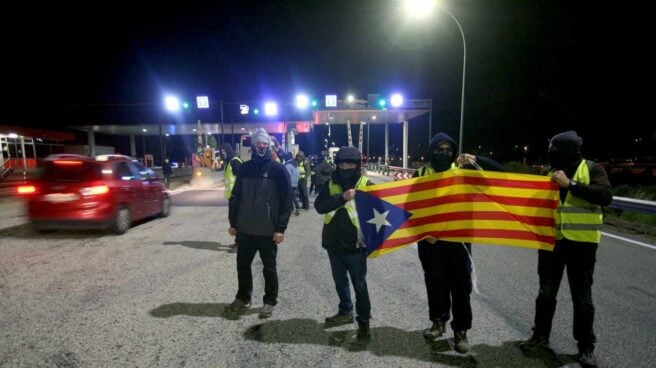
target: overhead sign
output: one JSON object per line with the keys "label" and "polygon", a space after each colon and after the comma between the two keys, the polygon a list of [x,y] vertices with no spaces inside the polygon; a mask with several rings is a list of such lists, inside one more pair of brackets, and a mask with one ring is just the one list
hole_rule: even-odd
{"label": "overhead sign", "polygon": [[207,96],[198,96],[196,97],[197,103],[197,107],[200,108],[209,108],[209,100]]}
{"label": "overhead sign", "polygon": [[337,105],[337,95],[326,95],[325,100],[326,101],[325,106],[328,107],[336,107]]}
{"label": "overhead sign", "polygon": [[247,115],[249,112],[249,106],[245,104],[242,104],[238,107],[240,107],[240,114],[243,115]]}

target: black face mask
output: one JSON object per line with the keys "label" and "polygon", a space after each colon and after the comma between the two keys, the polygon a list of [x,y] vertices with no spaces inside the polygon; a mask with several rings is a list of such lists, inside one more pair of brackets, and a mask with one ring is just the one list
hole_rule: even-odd
{"label": "black face mask", "polygon": [[578,160],[579,155],[573,155],[560,151],[548,151],[548,160],[550,165],[554,168],[559,170],[563,170],[567,168]]}
{"label": "black face mask", "polygon": [[357,168],[352,168],[354,169],[338,169],[338,174],[341,179],[347,180],[353,178],[357,173]]}
{"label": "black face mask", "polygon": [[446,152],[442,152],[431,155],[431,166],[438,172],[443,172],[451,167],[452,157],[450,153]]}

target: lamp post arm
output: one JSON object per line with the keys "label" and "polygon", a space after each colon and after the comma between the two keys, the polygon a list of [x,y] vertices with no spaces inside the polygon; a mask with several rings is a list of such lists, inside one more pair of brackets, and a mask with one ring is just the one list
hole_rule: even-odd
{"label": "lamp post arm", "polygon": [[441,8],[441,10],[447,13],[454,21],[458,27],[462,38],[463,44],[463,54],[462,77],[461,104],[460,115],[459,140],[459,144],[458,148],[459,154],[462,153],[463,147],[464,125],[464,105],[465,93],[466,59],[466,42],[464,33],[462,27],[457,19],[449,10],[445,8]]}

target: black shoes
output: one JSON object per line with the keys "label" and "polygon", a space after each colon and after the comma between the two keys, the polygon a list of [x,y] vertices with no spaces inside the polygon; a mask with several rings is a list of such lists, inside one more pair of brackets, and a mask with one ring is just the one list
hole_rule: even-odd
{"label": "black shoes", "polygon": [[235,312],[243,310],[248,308],[252,305],[251,304],[250,302],[246,302],[240,299],[236,298],[231,304],[225,307],[225,310],[229,312]]}
{"label": "black shoes", "polygon": [[429,328],[425,330],[424,330],[423,334],[424,338],[428,341],[432,341],[440,337],[444,334],[445,330],[445,322],[439,319],[434,321],[433,320],[433,325]]}
{"label": "black shoes", "polygon": [[362,340],[363,339],[368,339],[371,337],[370,330],[370,324],[368,320],[366,321],[358,321],[358,327],[357,338]]}
{"label": "black shoes", "polygon": [[580,365],[584,368],[597,368],[598,364],[596,358],[592,349],[587,349],[580,351],[580,352],[578,357]]}
{"label": "black shoes", "polygon": [[469,346],[466,334],[466,331],[454,331],[454,340],[455,350],[459,353],[463,354],[468,352],[469,350]]}
{"label": "black shoes", "polygon": [[353,323],[354,319],[352,314],[337,314],[333,316],[325,318],[325,324],[331,326],[335,326]]}
{"label": "black shoes", "polygon": [[536,349],[548,347],[549,343],[548,337],[539,335],[533,335],[530,339],[520,342],[519,347],[522,351],[527,352],[531,352],[536,350]]}
{"label": "black shoes", "polygon": [[265,303],[262,308],[259,314],[259,318],[261,319],[265,319],[271,317],[273,313],[274,309],[274,305],[268,304]]}

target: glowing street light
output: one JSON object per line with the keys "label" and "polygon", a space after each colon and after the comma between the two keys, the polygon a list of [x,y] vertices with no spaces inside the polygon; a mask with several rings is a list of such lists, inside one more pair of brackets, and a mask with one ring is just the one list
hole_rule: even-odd
{"label": "glowing street light", "polygon": [[264,109],[265,115],[269,116],[273,116],[278,115],[278,110],[277,103],[273,102],[265,102]]}
{"label": "glowing street light", "polygon": [[[463,146],[464,126],[464,109],[465,87],[466,65],[466,42],[463,30],[458,20],[450,11],[439,5],[439,9],[444,12],[452,18],[456,24],[460,32],[463,44],[463,55],[462,76],[461,99],[460,116],[459,139],[459,146],[458,144],[459,153],[462,153]],[[416,19],[422,18],[426,18],[437,5],[437,0],[404,0],[404,8],[407,15]]]}
{"label": "glowing street light", "polygon": [[296,96],[296,104],[297,108],[302,109],[304,109],[308,107],[309,103],[309,99],[306,95],[300,94]]}
{"label": "glowing street light", "polygon": [[403,103],[403,96],[400,94],[396,93],[391,96],[390,101],[392,107],[400,107]]}
{"label": "glowing street light", "polygon": [[166,110],[170,112],[176,112],[180,111],[181,105],[181,103],[178,97],[169,95],[170,96],[165,96],[164,101],[164,105]]}

